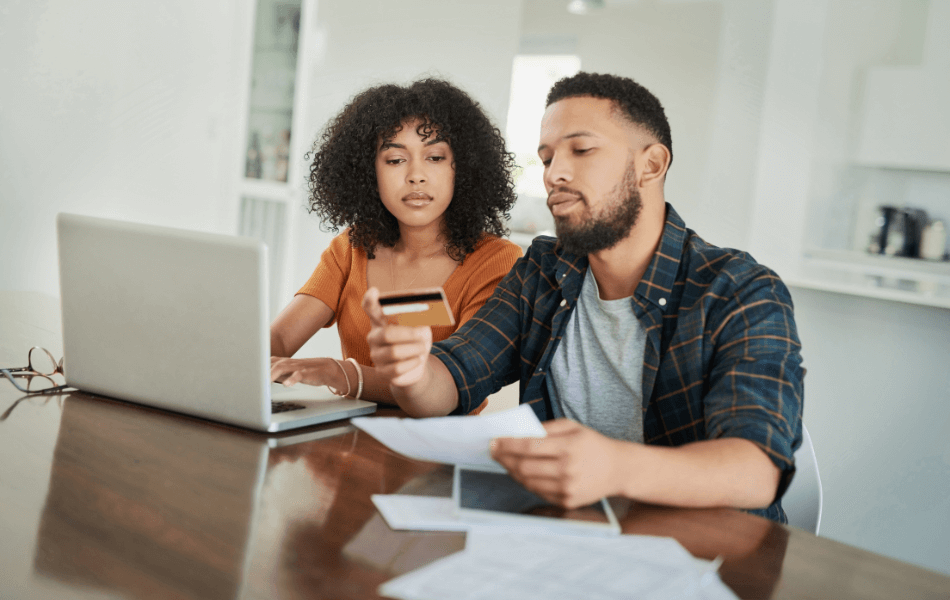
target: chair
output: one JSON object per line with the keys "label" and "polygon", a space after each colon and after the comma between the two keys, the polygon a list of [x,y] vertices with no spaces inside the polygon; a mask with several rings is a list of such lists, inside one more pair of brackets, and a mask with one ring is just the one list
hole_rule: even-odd
{"label": "chair", "polygon": [[802,423],[802,444],[794,455],[797,471],[790,485],[782,499],[782,505],[788,518],[789,525],[811,532],[818,536],[822,507],[822,489],[817,462],[811,438],[806,427]]}

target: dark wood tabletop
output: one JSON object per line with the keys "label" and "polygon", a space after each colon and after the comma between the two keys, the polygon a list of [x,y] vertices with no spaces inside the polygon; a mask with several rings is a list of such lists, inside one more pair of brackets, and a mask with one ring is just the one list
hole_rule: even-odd
{"label": "dark wood tabletop", "polygon": [[[392,531],[372,505],[371,494],[405,492],[448,493],[449,468],[403,458],[343,421],[276,436],[257,433],[81,393],[26,397],[0,377],[0,598],[170,598],[193,599],[256,598],[376,598],[380,583],[464,548],[465,534]],[[632,503],[619,516],[625,533],[673,536],[696,556],[711,559],[722,554],[721,578],[742,598],[950,598],[950,578],[731,509],[685,510]],[[59,357],[62,349],[57,300],[37,293],[0,292],[0,367],[23,366],[30,346],[44,346]],[[401,415],[389,408],[380,415]]]}

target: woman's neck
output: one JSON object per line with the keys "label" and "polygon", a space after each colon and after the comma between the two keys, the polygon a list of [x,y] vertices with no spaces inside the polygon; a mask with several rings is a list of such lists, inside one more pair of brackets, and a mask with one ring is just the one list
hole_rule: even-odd
{"label": "woman's neck", "polygon": [[400,237],[394,245],[392,249],[394,253],[405,255],[408,258],[413,259],[429,257],[445,251],[446,242],[441,230],[441,223],[434,223],[421,228],[414,228],[400,225]]}

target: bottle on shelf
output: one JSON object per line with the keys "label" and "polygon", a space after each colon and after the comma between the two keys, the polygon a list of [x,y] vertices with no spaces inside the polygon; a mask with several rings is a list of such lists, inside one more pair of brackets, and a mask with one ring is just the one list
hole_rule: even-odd
{"label": "bottle on shelf", "polygon": [[247,151],[245,177],[248,178],[260,179],[262,176],[262,168],[263,166],[261,153],[259,137],[257,132],[252,132]]}

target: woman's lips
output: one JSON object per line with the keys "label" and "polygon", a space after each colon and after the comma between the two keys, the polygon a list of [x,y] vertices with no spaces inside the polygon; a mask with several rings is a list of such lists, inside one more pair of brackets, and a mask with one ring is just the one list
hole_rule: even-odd
{"label": "woman's lips", "polygon": [[432,202],[433,198],[428,194],[421,192],[413,192],[403,197],[403,202],[411,207],[423,207]]}

